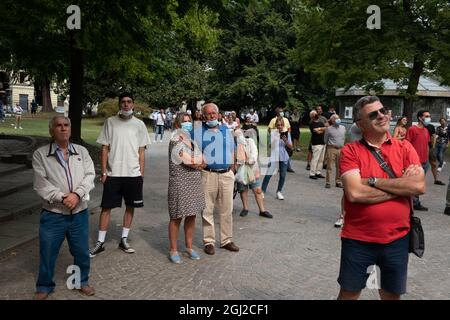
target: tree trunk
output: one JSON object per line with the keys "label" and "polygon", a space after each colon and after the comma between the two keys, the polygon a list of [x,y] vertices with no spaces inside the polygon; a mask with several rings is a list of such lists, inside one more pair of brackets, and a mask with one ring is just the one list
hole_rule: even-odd
{"label": "tree trunk", "polygon": [[50,93],[50,81],[46,75],[42,79],[41,84],[42,104],[43,108],[42,111],[45,112],[53,112],[53,108]]}
{"label": "tree trunk", "polygon": [[76,143],[82,143],[81,134],[82,104],[82,86],[84,74],[82,50],[76,47],[75,36],[75,31],[70,31],[70,77],[69,75],[70,86],[69,95],[70,93],[69,104],[69,117],[71,121],[71,140]]}
{"label": "tree trunk", "polygon": [[411,126],[413,119],[413,103],[416,98],[416,93],[418,88],[419,80],[424,68],[424,63],[419,54],[416,54],[414,58],[413,68],[412,69],[411,74],[409,78],[407,91],[404,97],[404,104],[403,115],[407,117],[407,127]]}

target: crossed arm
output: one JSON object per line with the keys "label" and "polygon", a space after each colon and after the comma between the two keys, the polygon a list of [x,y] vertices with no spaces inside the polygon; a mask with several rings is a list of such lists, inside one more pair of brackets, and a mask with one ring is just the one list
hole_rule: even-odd
{"label": "crossed arm", "polygon": [[425,193],[425,179],[424,172],[421,166],[417,165],[410,165],[404,172],[402,177],[393,179],[377,178],[376,186],[375,188],[368,185],[368,178],[361,178],[360,173],[356,171],[344,175],[342,179],[344,186],[345,195],[350,202],[359,203],[366,203],[373,204],[387,201],[395,198],[399,196],[410,196],[419,195]]}

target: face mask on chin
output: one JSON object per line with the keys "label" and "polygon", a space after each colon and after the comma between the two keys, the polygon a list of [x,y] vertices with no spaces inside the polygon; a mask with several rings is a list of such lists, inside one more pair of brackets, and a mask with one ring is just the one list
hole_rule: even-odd
{"label": "face mask on chin", "polygon": [[119,117],[123,119],[130,119],[133,115],[133,109],[132,109],[128,111],[120,110],[119,113]]}
{"label": "face mask on chin", "polygon": [[215,120],[208,121],[206,122],[207,126],[212,128],[218,126],[219,122],[216,118]]}

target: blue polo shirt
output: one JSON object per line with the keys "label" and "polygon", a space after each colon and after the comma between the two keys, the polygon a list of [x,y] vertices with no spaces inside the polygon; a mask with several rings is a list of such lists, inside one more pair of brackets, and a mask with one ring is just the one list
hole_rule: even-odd
{"label": "blue polo shirt", "polygon": [[194,128],[191,132],[192,139],[196,141],[202,152],[207,164],[207,169],[212,169],[217,170],[228,169],[234,162],[234,157],[235,145],[232,130],[228,129],[225,125],[221,125],[216,129],[210,129],[204,122],[201,127]]}

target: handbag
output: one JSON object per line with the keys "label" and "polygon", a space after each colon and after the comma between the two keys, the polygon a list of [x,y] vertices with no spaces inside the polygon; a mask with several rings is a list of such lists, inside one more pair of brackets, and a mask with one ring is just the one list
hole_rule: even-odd
{"label": "handbag", "polygon": [[[424,255],[425,245],[424,233],[420,218],[414,216],[414,212],[410,200],[410,220],[409,243],[409,253],[413,253],[420,258]],[[387,173],[390,178],[397,178],[388,164],[384,160],[379,152],[376,151],[374,147],[369,146],[367,142],[363,138],[359,141],[364,144],[369,150],[376,159],[382,169]]]}

